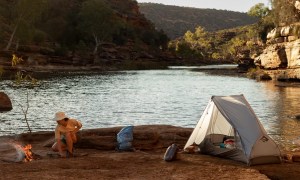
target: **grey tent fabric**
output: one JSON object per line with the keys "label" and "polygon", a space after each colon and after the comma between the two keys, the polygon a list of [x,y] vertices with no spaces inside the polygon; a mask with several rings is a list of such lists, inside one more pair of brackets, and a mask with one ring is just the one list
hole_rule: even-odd
{"label": "grey tent fabric", "polygon": [[[209,154],[241,161],[250,165],[272,163],[281,163],[281,156],[280,151],[277,145],[268,135],[249,104],[243,95],[234,95],[232,96],[213,96],[207,106],[185,146],[184,148],[186,148],[194,143],[200,145],[200,149],[202,153]],[[220,143],[224,143],[222,141],[218,142],[213,141],[212,137],[218,135],[225,137],[233,137],[235,147],[232,149],[220,149]]]}

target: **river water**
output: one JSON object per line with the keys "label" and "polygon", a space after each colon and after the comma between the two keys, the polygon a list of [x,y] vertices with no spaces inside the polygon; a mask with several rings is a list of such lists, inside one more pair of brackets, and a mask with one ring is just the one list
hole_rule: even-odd
{"label": "river water", "polygon": [[108,72],[101,74],[80,75],[64,77],[58,76],[40,80],[39,86],[30,89],[22,88],[15,88],[11,81],[0,81],[0,91],[4,91],[12,99],[13,107],[12,111],[0,114],[0,135],[16,134],[28,131],[21,107],[26,108],[26,95],[28,91],[29,106],[27,116],[29,124],[33,131],[43,131],[54,130],[55,125],[54,114],[58,111],[65,111],[69,117],[79,119],[83,124],[84,129],[132,125],[163,124],[194,128],[212,95],[231,95],[244,94],[268,133],[279,143],[289,143],[289,147],[299,135],[300,121],[292,117],[300,113],[300,87],[279,87],[270,82],[260,82],[236,75],[220,74],[209,73],[208,71],[195,71],[187,67],[183,68],[175,67],[166,70],[149,70]]}

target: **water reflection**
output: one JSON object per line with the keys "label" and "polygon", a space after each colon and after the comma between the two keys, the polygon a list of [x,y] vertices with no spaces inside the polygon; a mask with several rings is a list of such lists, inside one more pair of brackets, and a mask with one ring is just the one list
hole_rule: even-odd
{"label": "water reflection", "polygon": [[293,141],[297,139],[300,135],[299,128],[300,130],[300,120],[295,119],[295,116],[300,114],[299,110],[300,104],[300,88],[298,87],[277,87],[273,85],[269,85],[269,87],[278,91],[277,103],[274,107],[274,111],[276,114],[277,121],[278,137],[277,135],[278,141],[281,141],[286,148],[289,149],[293,148]]}
{"label": "water reflection", "polygon": [[[52,121],[55,111],[65,111],[69,116],[77,118],[84,123],[83,129],[117,126],[151,124],[167,124],[185,127],[194,127],[212,95],[225,95],[244,94],[268,133],[279,142],[291,144],[292,140],[300,135],[297,131],[299,128],[299,121],[291,117],[299,112],[300,103],[300,95],[299,88],[295,87],[276,87],[273,83],[265,82],[258,82],[239,76],[230,76],[227,72],[225,76],[219,73],[215,74],[204,71],[196,71],[188,69],[172,69],[168,70],[130,71],[113,72],[109,72],[101,74],[87,75],[79,75],[67,77],[54,77],[41,80],[41,86],[28,90],[30,107],[28,113],[28,119],[33,131],[53,130],[56,122]],[[7,113],[0,114],[1,118],[0,135],[20,133],[27,131],[26,123],[24,121],[24,116],[16,103],[25,104],[27,89],[16,89],[11,87],[9,81],[0,81],[1,90],[4,91],[12,98],[14,109]]]}

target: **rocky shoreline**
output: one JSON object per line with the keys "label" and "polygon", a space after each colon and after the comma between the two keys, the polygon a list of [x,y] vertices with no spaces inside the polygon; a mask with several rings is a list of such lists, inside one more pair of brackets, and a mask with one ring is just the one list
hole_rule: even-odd
{"label": "rocky shoreline", "polygon": [[[7,179],[14,179],[18,178],[29,179],[34,179],[38,177],[41,179],[59,179],[63,178],[82,179],[187,179],[272,179],[297,179],[300,174],[300,162],[286,161],[280,164],[270,164],[254,166],[248,166],[242,163],[231,160],[200,154],[192,154],[183,152],[182,149],[190,135],[193,129],[178,127],[167,125],[144,125],[134,127],[133,136],[134,137],[133,144],[135,151],[129,152],[119,152],[115,150],[116,144],[116,134],[120,131],[122,127],[92,129],[80,130],[80,141],[76,144],[75,157],[66,159],[60,157],[56,154],[52,152],[50,147],[53,142],[54,132],[35,132],[31,134],[27,133],[13,136],[4,136],[0,137],[1,145],[8,143],[31,144],[35,159],[30,162],[16,162],[2,161],[8,151],[1,153],[2,162],[0,160],[1,177]],[[176,161],[170,162],[163,161],[163,157],[167,147],[175,142],[180,148]],[[293,152],[294,155],[298,153]]]}

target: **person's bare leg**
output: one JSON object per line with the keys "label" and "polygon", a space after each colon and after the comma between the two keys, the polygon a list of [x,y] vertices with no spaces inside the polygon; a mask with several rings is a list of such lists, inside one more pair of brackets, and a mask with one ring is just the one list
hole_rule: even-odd
{"label": "person's bare leg", "polygon": [[71,133],[71,137],[73,142],[73,144],[77,142],[77,137],[76,133]]}
{"label": "person's bare leg", "polygon": [[71,132],[67,132],[65,135],[67,145],[67,149],[69,153],[73,153],[73,141],[71,133],[72,134]]}

